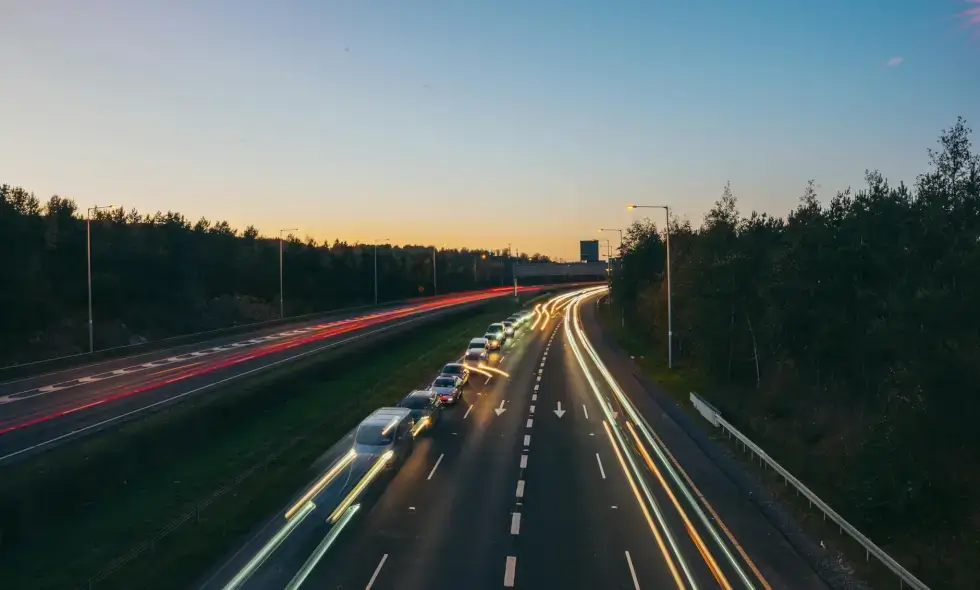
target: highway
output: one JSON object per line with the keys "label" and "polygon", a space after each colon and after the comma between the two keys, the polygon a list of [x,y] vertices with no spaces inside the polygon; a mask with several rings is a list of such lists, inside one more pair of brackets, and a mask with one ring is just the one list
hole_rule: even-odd
{"label": "highway", "polygon": [[[0,383],[0,463],[9,462],[155,409],[210,390],[217,386],[254,375],[263,370],[371,337],[398,330],[465,306],[473,305],[513,293],[513,288],[496,288],[490,290],[449,295],[374,311],[315,319],[197,343],[84,365],[50,373]],[[545,287],[521,287],[520,292],[535,292]]]}
{"label": "highway", "polygon": [[711,460],[656,405],[631,374],[629,359],[619,359],[603,345],[595,311],[602,290],[552,299],[534,323],[505,348],[495,367],[505,373],[487,381],[476,377],[460,405],[444,410],[439,424],[418,436],[413,454],[400,469],[378,474],[363,492],[357,486],[381,460],[345,455],[350,441],[339,441],[324,464],[326,486],[295,498],[281,513],[274,516],[238,551],[208,576],[203,589],[264,588],[315,588],[371,590],[457,589],[665,589],[732,588],[814,590],[828,587]]}

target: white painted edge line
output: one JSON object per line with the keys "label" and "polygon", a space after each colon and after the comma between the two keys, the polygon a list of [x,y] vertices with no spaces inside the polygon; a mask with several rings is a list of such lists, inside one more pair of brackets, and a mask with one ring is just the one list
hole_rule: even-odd
{"label": "white painted edge line", "polygon": [[533,425],[533,419],[528,417],[526,425],[527,428],[531,428]]}
{"label": "white painted edge line", "polygon": [[525,482],[524,480],[518,480],[517,484],[516,493],[516,497],[521,498],[522,498],[524,494]]}
{"label": "white painted edge line", "polygon": [[640,590],[640,586],[637,577],[631,558],[629,551],[625,551],[625,555],[632,579],[635,590]]}
{"label": "white painted edge line", "polygon": [[[444,456],[444,454],[440,454],[440,455],[432,469],[428,475],[426,479],[430,481],[436,471],[442,460]],[[597,453],[597,457],[598,459],[598,455]],[[601,469],[601,464],[600,467]]]}
{"label": "white painted edge line", "polygon": [[601,461],[600,457],[598,453],[596,453],[596,457],[598,465],[602,479],[606,479],[606,477]]}
{"label": "white painted edge line", "polygon": [[[585,417],[588,421],[589,418],[587,408],[584,403],[583,405],[583,409],[585,416]],[[465,419],[465,416],[464,417]]]}
{"label": "white painted edge line", "polygon": [[513,535],[518,535],[520,530],[521,514],[522,513],[516,512],[512,514],[512,518],[510,532]]}
{"label": "white painted edge line", "polygon": [[470,405],[464,415],[463,418],[465,420],[471,412],[473,410],[474,406],[472,405]]}
{"label": "white painted edge line", "polygon": [[[371,590],[372,587],[384,565],[389,554],[384,554],[379,563],[373,574],[366,585],[365,590]],[[628,558],[628,554],[627,552],[627,560]]]}
{"label": "white painted edge line", "polygon": [[504,583],[504,587],[512,587],[514,586],[516,571],[516,562],[517,558],[514,556],[507,556],[505,566]]}
{"label": "white painted edge line", "polygon": [[530,435],[525,435],[524,438],[524,445],[525,447],[529,447],[531,438]]}
{"label": "white painted edge line", "polygon": [[520,462],[520,468],[523,469],[527,468],[528,459],[528,455],[526,454],[522,454]]}

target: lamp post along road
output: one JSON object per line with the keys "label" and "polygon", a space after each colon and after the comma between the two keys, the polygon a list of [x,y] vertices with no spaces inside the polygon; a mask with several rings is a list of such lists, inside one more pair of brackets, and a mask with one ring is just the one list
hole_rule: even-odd
{"label": "lamp post along road", "polygon": [[116,206],[111,204],[104,206],[96,206],[88,208],[86,214],[87,246],[87,262],[88,318],[89,348],[90,353],[94,351],[94,328],[93,315],[92,292],[91,244],[91,218],[92,212],[104,209],[114,208]]}
{"label": "lamp post along road", "polygon": [[379,242],[384,242],[386,243],[390,241],[390,239],[385,239],[381,240],[375,240],[374,249],[374,305],[377,306],[379,302],[378,291],[378,269],[377,265],[378,255],[378,248]]}
{"label": "lamp post along road", "polygon": [[292,231],[299,231],[295,228],[279,229],[279,247],[280,274],[280,319],[284,318],[284,299],[283,276],[283,232]]}
{"label": "lamp post along road", "polygon": [[[599,228],[599,232],[619,232],[619,245],[617,249],[619,259],[621,263],[623,252],[622,253],[623,245],[623,230],[619,228]],[[621,327],[625,327],[625,313],[622,304],[620,304],[621,310]],[[607,262],[607,280],[611,285],[611,267]],[[610,297],[610,302],[615,303],[612,297]]]}
{"label": "lamp post along road", "polygon": [[671,277],[670,254],[670,233],[669,222],[670,224],[669,206],[663,205],[655,205],[653,206],[632,204],[627,206],[629,210],[640,208],[664,209],[666,216],[665,236],[666,248],[666,271],[667,283],[668,333],[668,368],[672,368],[672,294]]}

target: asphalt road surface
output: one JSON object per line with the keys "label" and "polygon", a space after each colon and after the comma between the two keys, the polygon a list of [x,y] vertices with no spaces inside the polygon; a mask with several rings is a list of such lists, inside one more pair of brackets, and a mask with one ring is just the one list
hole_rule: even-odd
{"label": "asphalt road surface", "polygon": [[[807,564],[691,440],[656,407],[620,363],[603,361],[613,353],[602,348],[595,319],[595,295],[578,305],[558,305],[547,324],[526,330],[506,348],[498,366],[510,377],[474,381],[460,405],[445,410],[439,425],[417,439],[413,455],[372,496],[359,497],[357,510],[341,528],[326,526],[327,513],[316,512],[241,588],[285,588],[306,563],[311,566],[301,588],[387,590],[522,588],[526,589],[779,588],[802,590],[827,588]],[[284,521],[278,515],[204,587],[225,588],[228,581]],[[345,477],[338,497],[354,483]]]}
{"label": "asphalt road surface", "polygon": [[[256,374],[262,370],[370,337],[379,337],[386,332],[398,330],[445,313],[507,294],[510,290],[493,289],[489,291],[466,293],[375,311],[314,320],[167,349],[72,368],[41,375],[0,383],[0,463],[23,458],[35,452],[119,422],[145,412],[209,390],[219,385]],[[529,287],[521,290],[533,292],[540,287]]]}

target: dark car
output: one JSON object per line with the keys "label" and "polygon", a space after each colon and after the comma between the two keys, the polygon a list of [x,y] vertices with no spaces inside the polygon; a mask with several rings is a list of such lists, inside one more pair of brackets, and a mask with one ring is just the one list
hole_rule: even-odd
{"label": "dark car", "polygon": [[416,424],[416,433],[420,432],[432,427],[438,422],[440,415],[441,403],[431,390],[416,390],[407,395],[397,406],[409,409]]}
{"label": "dark car", "polygon": [[440,372],[440,376],[445,376],[456,377],[460,379],[460,387],[464,386],[467,384],[470,373],[469,369],[465,366],[459,363],[449,363],[444,366]]}

